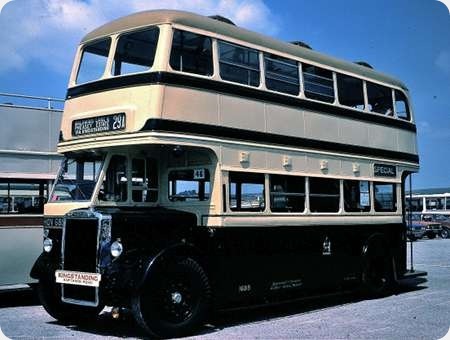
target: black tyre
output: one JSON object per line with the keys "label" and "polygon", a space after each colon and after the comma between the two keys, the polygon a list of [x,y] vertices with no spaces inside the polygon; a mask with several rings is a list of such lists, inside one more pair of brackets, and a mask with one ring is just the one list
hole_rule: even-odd
{"label": "black tyre", "polygon": [[449,238],[449,236],[450,234],[448,229],[442,229],[440,232],[440,237],[443,238]]}
{"label": "black tyre", "polygon": [[374,246],[368,250],[364,257],[362,274],[363,294],[372,297],[380,297],[388,295],[394,287],[395,280],[394,279],[393,258],[386,249],[385,247]]}
{"label": "black tyre", "polygon": [[41,279],[36,288],[37,293],[40,301],[47,313],[57,320],[64,323],[68,322],[79,323],[87,323],[95,320],[103,307],[91,307],[66,304],[61,301],[61,289],[59,284],[54,283],[49,280],[45,280]]}
{"label": "black tyre", "polygon": [[159,337],[176,337],[189,334],[199,326],[205,319],[210,307],[211,291],[208,279],[202,267],[192,258],[183,258],[160,266],[148,279],[141,292],[134,297],[132,303],[133,314],[138,324],[150,334]]}
{"label": "black tyre", "polygon": [[434,239],[436,236],[437,235],[433,232],[429,232],[428,231],[427,236],[429,239]]}
{"label": "black tyre", "polygon": [[411,234],[407,236],[409,240],[414,241],[418,240],[417,239],[417,237]]}

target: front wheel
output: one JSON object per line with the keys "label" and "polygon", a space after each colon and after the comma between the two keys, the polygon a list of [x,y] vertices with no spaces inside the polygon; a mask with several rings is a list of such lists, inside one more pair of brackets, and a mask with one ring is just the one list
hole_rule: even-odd
{"label": "front wheel", "polygon": [[160,266],[148,279],[141,292],[134,297],[132,303],[133,314],[138,324],[147,332],[158,337],[176,337],[186,335],[196,329],[205,319],[210,307],[211,291],[208,279],[202,267],[192,258],[183,258]]}
{"label": "front wheel", "polygon": [[48,314],[60,322],[67,322],[84,323],[96,319],[102,307],[91,307],[66,304],[61,301],[61,290],[60,285],[50,281],[51,280],[40,279],[36,288],[39,299],[42,305]]}

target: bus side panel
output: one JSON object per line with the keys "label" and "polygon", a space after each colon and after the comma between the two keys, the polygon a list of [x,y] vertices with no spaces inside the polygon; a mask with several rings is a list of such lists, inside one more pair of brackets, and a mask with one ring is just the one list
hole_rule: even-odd
{"label": "bus side panel", "polygon": [[350,287],[360,283],[363,249],[371,235],[382,234],[396,262],[396,269],[403,268],[404,256],[401,238],[403,224],[388,224],[390,225],[330,226],[260,227],[228,227],[215,229],[214,238],[209,238],[209,244],[200,246],[206,248],[205,253],[210,254],[207,260],[209,273],[213,284],[218,307],[227,307],[241,303],[256,303],[273,299],[291,299],[314,293],[333,291]]}
{"label": "bus side panel", "polygon": [[42,250],[42,226],[25,226],[21,227],[15,226],[7,227],[1,226],[0,231],[0,287],[7,285],[27,284],[34,282],[30,277],[30,273],[33,263],[40,254]]}

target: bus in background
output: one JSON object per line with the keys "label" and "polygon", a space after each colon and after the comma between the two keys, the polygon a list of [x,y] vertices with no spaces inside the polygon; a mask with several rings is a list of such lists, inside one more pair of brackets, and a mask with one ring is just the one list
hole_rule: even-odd
{"label": "bus in background", "polygon": [[430,188],[430,193],[419,194],[413,193],[411,197],[407,196],[407,204],[411,206],[411,210],[413,213],[432,214],[437,214],[450,215],[450,193],[446,192],[440,193],[432,193],[432,191],[438,191],[438,189],[432,190]]}
{"label": "bus in background", "polygon": [[28,288],[28,284],[36,281],[32,280],[29,274],[35,259],[42,250],[42,239],[43,207],[48,197],[49,189],[55,177],[62,158],[56,152],[56,147],[62,113],[62,100],[48,98],[0,93],[0,111],[3,123],[0,128],[0,290]]}
{"label": "bus in background", "polygon": [[406,198],[407,209],[412,211],[412,216],[426,224],[439,224],[440,228],[435,233],[442,238],[450,238],[450,188],[444,188],[442,189],[430,189],[418,190],[418,192],[412,194],[411,196],[407,195]]}
{"label": "bus in background", "polygon": [[415,124],[406,85],[365,65],[337,60],[296,44],[285,43],[238,27],[218,16],[210,18],[180,11],[146,11],[115,20],[86,35],[78,48],[67,92],[58,151],[66,156],[45,209],[44,250],[33,267],[32,276],[39,280],[38,290],[42,304],[50,315],[61,321],[95,318],[104,305],[129,308],[137,321],[149,334],[170,337],[187,334],[205,321],[209,311],[290,300],[339,290],[362,289],[369,295],[384,296],[397,281],[423,272],[408,273],[406,261],[405,180],[419,169]]}

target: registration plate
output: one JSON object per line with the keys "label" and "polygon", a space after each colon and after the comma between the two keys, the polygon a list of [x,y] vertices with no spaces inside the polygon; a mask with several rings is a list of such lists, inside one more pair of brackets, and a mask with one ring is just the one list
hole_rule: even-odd
{"label": "registration plate", "polygon": [[77,285],[83,286],[98,287],[100,283],[101,279],[101,274],[95,273],[82,272],[72,271],[58,270],[55,272],[56,282],[59,283]]}
{"label": "registration plate", "polygon": [[119,113],[90,118],[75,120],[72,123],[72,136],[79,136],[109,132],[124,130],[126,126],[126,116],[124,112]]}

